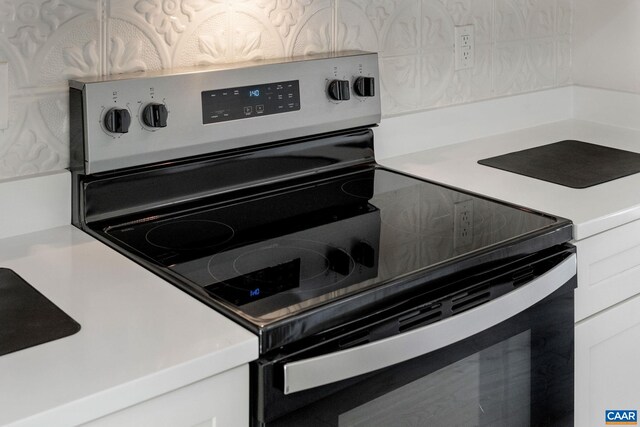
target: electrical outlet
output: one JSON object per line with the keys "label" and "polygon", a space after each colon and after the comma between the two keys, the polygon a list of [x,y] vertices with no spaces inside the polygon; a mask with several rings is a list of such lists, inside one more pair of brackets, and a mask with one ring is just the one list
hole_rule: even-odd
{"label": "electrical outlet", "polygon": [[8,104],[8,63],[4,62],[0,62],[0,130],[5,130],[8,126],[8,117],[9,113]]}
{"label": "electrical outlet", "polygon": [[469,200],[458,202],[454,204],[454,248],[464,247],[472,244],[473,238],[473,200],[469,199]]}
{"label": "electrical outlet", "polygon": [[466,25],[462,26],[454,26],[454,35],[455,43],[454,47],[455,55],[455,70],[459,70],[473,68],[475,64],[475,46],[474,25]]}

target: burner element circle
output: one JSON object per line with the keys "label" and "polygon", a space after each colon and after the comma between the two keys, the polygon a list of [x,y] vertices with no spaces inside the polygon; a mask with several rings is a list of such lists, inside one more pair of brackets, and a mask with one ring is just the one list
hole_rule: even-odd
{"label": "burner element circle", "polygon": [[[247,275],[257,270],[263,269],[266,265],[277,265],[299,258],[305,260],[301,264],[300,277],[300,281],[310,280],[323,275],[329,270],[329,262],[325,255],[318,251],[311,248],[307,248],[289,244],[277,245],[263,247],[243,254],[237,257],[233,262],[233,270],[240,275]],[[266,277],[262,280],[266,282],[271,282],[270,278]],[[265,264],[265,259],[269,260]]]}
{"label": "burner element circle", "polygon": [[171,221],[157,226],[148,231],[145,237],[148,243],[159,248],[174,250],[200,250],[219,246],[231,240],[234,236],[235,232],[233,228],[226,224],[220,222],[208,220],[181,220],[179,221]]}
{"label": "burner element circle", "polygon": [[[283,281],[291,285],[288,289],[297,294],[307,291],[318,291],[329,286],[337,285],[351,275],[355,267],[355,262],[348,253],[325,243],[302,239],[281,239],[276,242],[272,241],[264,244],[257,244],[247,250],[234,250],[227,252],[216,253],[210,259],[208,265],[208,272],[213,279],[231,288],[245,288],[254,284],[269,285],[271,290],[281,287]],[[338,251],[342,254],[343,267],[339,273],[328,254]]]}
{"label": "burner element circle", "polygon": [[357,179],[351,180],[342,184],[341,189],[344,193],[351,196],[368,200],[372,198],[374,193],[374,178],[363,178],[361,179]]}

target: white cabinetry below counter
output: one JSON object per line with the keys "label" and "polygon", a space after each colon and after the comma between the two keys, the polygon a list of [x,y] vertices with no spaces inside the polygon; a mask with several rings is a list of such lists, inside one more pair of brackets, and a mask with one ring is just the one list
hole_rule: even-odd
{"label": "white cabinetry below counter", "polygon": [[594,427],[604,425],[605,409],[637,409],[640,404],[640,363],[640,265],[640,220],[630,223],[576,242],[578,250],[578,287],[576,291],[576,320],[575,339],[576,347],[575,382],[575,426]]}
{"label": "white cabinetry below counter", "polygon": [[575,331],[576,353],[575,376],[575,426],[588,427],[600,427],[604,425],[605,409],[624,409],[637,410],[640,405],[640,362],[640,295],[577,324]]}
{"label": "white cabinetry below counter", "polygon": [[576,291],[576,321],[580,321],[620,302],[640,294],[640,221],[635,221],[573,243],[578,247],[578,277],[579,285]]}

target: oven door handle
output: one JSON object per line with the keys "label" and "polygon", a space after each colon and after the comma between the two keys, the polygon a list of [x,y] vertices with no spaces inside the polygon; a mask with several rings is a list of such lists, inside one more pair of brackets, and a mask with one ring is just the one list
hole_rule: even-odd
{"label": "oven door handle", "polygon": [[437,350],[467,338],[496,325],[525,310],[542,300],[562,286],[576,274],[576,254],[572,255],[547,272],[525,285],[500,297],[460,314],[405,333],[353,348],[311,358],[288,363],[284,365],[284,394],[291,394],[347,379],[388,367]]}

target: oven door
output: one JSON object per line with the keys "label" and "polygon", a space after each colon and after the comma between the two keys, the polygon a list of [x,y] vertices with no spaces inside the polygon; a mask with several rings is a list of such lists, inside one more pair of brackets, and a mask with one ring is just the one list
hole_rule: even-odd
{"label": "oven door", "polygon": [[[252,367],[252,418],[254,426],[493,426],[573,426],[574,343],[573,316],[576,261],[574,252],[556,255],[552,267],[526,284],[518,283],[516,274],[511,285],[512,290],[496,298],[451,317],[372,342],[342,350],[339,343],[330,351],[317,352],[323,345],[297,352],[293,357],[284,355],[255,362]],[[408,318],[406,313],[395,317],[396,322]],[[350,342],[347,333],[338,343]]]}

